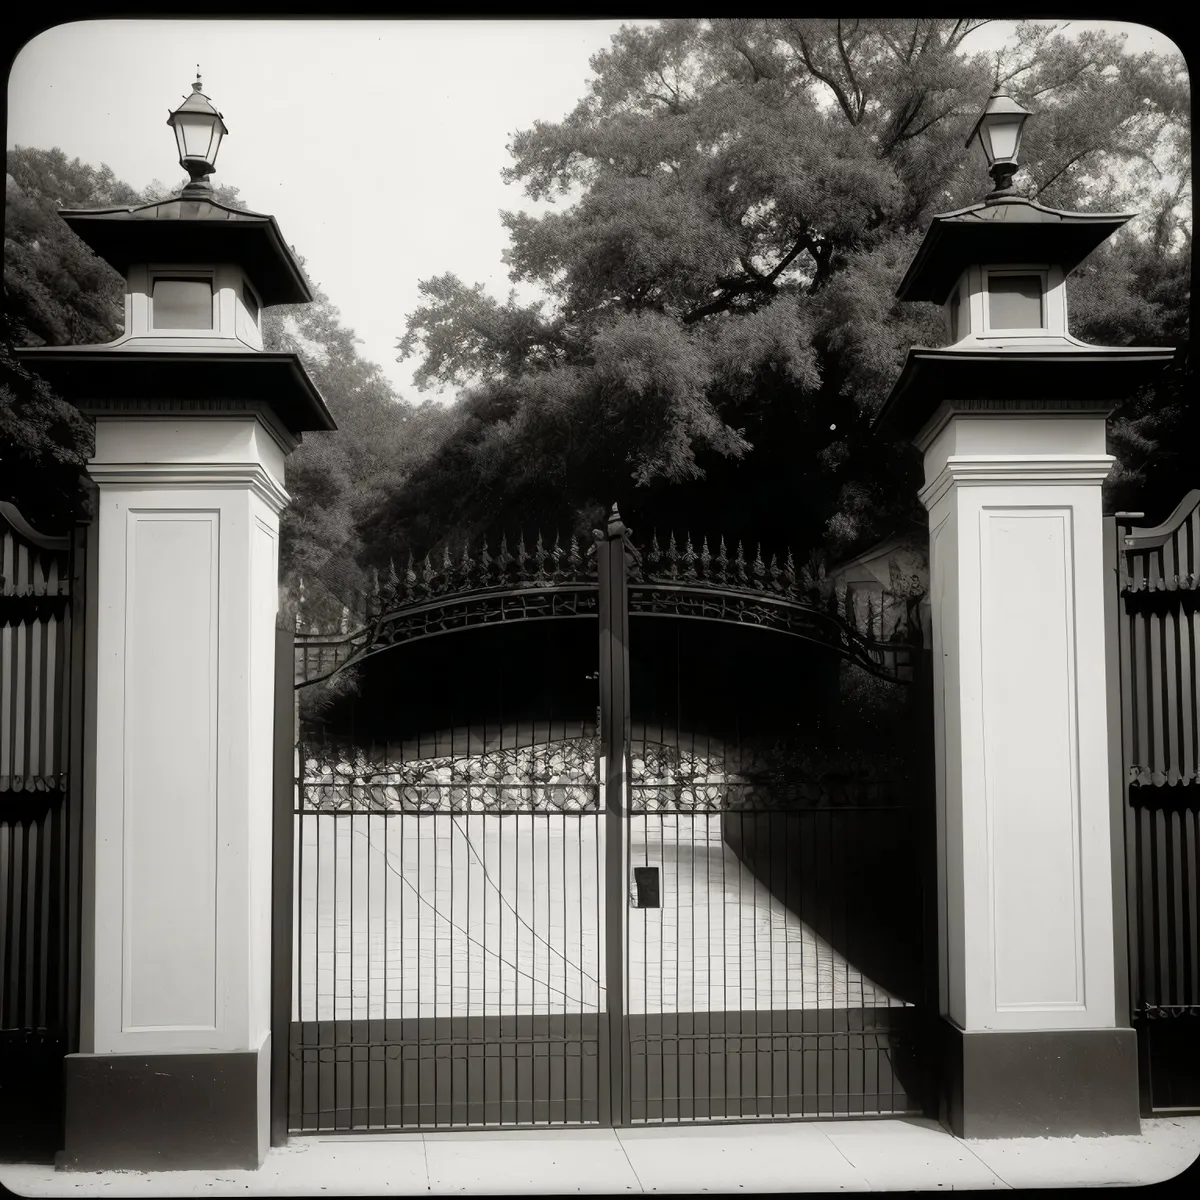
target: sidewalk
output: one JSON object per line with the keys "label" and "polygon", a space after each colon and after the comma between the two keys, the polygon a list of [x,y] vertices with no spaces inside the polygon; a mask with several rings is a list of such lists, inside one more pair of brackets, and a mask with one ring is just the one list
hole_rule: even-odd
{"label": "sidewalk", "polygon": [[1143,1120],[1141,1137],[959,1141],[931,1120],[838,1121],[648,1129],[535,1130],[294,1138],[286,1148],[271,1151],[260,1171],[128,1172],[57,1172],[49,1166],[0,1165],[0,1182],[19,1195],[34,1197],[97,1196],[157,1196],[388,1195],[459,1192],[529,1194],[646,1192],[875,1191],[926,1189],[985,1189],[1154,1183],[1175,1177],[1200,1155],[1200,1116]]}

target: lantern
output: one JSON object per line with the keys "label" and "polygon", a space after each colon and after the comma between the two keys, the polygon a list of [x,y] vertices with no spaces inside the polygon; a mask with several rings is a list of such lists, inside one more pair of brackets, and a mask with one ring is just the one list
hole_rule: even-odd
{"label": "lantern", "polygon": [[213,172],[218,151],[223,137],[228,131],[220,114],[201,91],[202,84],[199,75],[192,86],[192,92],[177,109],[170,113],[167,122],[174,130],[181,165],[192,178],[187,191],[212,191],[205,178]]}
{"label": "lantern", "polygon": [[995,187],[989,198],[994,199],[1013,193],[1012,178],[1018,167],[1018,156],[1023,126],[1030,112],[1007,95],[994,94],[989,99],[966,144],[970,145],[977,137],[984,152]]}

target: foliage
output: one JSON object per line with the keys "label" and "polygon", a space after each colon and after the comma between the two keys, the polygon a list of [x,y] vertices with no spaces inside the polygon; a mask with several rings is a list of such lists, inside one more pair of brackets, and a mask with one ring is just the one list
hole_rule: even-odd
{"label": "foliage", "polygon": [[309,434],[288,461],[288,488],[293,500],[281,517],[281,557],[285,567],[282,581],[290,595],[288,612],[293,612],[299,580],[305,581],[310,617],[332,617],[351,593],[366,591],[369,582],[362,566],[358,522],[367,521],[385,496],[402,485],[411,463],[429,452],[448,416],[434,405],[414,406],[397,398],[378,365],[360,356],[354,332],[342,324],[340,314],[321,287],[309,282],[315,298],[311,303],[275,306],[264,311],[264,348],[297,353],[329,406],[339,429],[336,434]]}
{"label": "foliage", "polygon": [[[932,215],[979,201],[988,184],[980,164],[962,146],[996,81],[1038,114],[1028,123],[1019,188],[1054,208],[1143,208],[1134,233],[1069,284],[1075,334],[1099,341],[1174,344],[1184,339],[1190,241],[1178,215],[1190,189],[1187,74],[1178,60],[1126,51],[1119,36],[1091,32],[1071,41],[1053,27],[1024,23],[1012,45],[995,58],[970,53],[964,39],[984,21],[942,19],[850,21],[775,19],[677,20],[622,30],[592,64],[597,77],[569,116],[516,134],[507,178],[533,200],[555,202],[543,216],[506,212],[511,280],[541,293],[542,301],[498,300],[449,274],[426,281],[399,343],[400,356],[418,358],[417,381],[460,387],[453,427],[363,531],[371,561],[495,525],[589,528],[615,497],[628,520],[760,536],[774,544],[822,542],[839,556],[895,531],[925,528],[916,499],[921,465],[910,447],[881,445],[869,424],[900,370],[908,345],[944,342],[940,311],[929,305],[896,303],[893,293]],[[1114,444],[1123,456],[1140,435],[1157,445],[1175,426],[1151,395],[1114,425]]]}
{"label": "foliage", "polygon": [[7,154],[4,276],[8,311],[26,340],[55,345],[109,342],[119,334],[123,320],[123,282],[121,276],[70,232],[57,214],[57,209],[132,205],[140,202],[139,196],[104,166],[97,170],[76,160],[69,161],[58,148],[47,151],[18,147]]}
{"label": "foliage", "polygon": [[56,395],[41,378],[24,369],[12,352],[22,337],[12,318],[5,312],[0,340],[0,499],[16,504],[29,522],[40,531],[54,535],[64,534],[87,503],[81,485],[81,471],[92,450],[92,426],[75,408]]}

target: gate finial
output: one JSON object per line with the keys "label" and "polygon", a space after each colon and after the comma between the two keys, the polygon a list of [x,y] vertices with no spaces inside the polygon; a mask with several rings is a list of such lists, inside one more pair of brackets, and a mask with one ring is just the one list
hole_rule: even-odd
{"label": "gate finial", "polygon": [[611,507],[607,522],[607,538],[613,538],[624,534],[627,530],[618,510],[618,506],[615,501]]}

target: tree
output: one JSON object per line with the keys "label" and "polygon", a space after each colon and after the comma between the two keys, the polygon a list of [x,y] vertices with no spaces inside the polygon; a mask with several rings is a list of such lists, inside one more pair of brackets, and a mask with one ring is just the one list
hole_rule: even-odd
{"label": "tree", "polygon": [[412,462],[431,452],[447,415],[435,405],[414,406],[398,398],[378,365],[361,357],[354,332],[342,324],[339,311],[319,285],[310,283],[315,298],[311,303],[275,306],[264,311],[264,347],[269,350],[286,350],[298,354],[328,404],[339,427],[336,434],[309,434],[288,461],[288,488],[293,500],[281,516],[281,556],[285,588],[294,602],[301,579],[305,581],[307,598],[326,618],[354,593],[367,590],[372,584],[363,565],[358,522],[367,521],[389,492],[402,486]]}
{"label": "tree", "polygon": [[139,195],[115,177],[106,165],[97,170],[76,160],[68,161],[59,148],[46,151],[18,147],[7,154],[4,272],[8,311],[25,340],[54,345],[100,343],[118,336],[123,320],[123,283],[120,276],[73,235],[57,215],[58,208],[118,206],[140,203]]}
{"label": "tree", "polygon": [[91,453],[93,441],[92,424],[73,407],[57,396],[41,378],[25,369],[11,352],[22,339],[12,317],[5,311],[0,336],[0,499],[16,504],[34,527],[52,534],[63,534],[87,505],[81,478],[83,467]]}
{"label": "tree", "polygon": [[[894,301],[896,287],[932,215],[978,201],[988,185],[980,164],[962,150],[967,135],[996,80],[1039,115],[1028,123],[1019,187],[1051,207],[1109,208],[1132,202],[1152,214],[1110,257],[1121,271],[1070,283],[1076,334],[1127,341],[1135,311],[1137,335],[1158,343],[1187,334],[1180,316],[1189,263],[1176,216],[1191,184],[1187,152],[1188,86],[1183,63],[1151,54],[1129,55],[1118,36],[1088,33],[1073,41],[1051,26],[1023,25],[1013,46],[993,58],[961,51],[980,20],[684,20],[622,30],[592,64],[597,78],[569,116],[516,134],[508,177],[533,200],[568,200],[540,217],[506,212],[511,279],[539,289],[542,303],[500,302],[448,274],[426,281],[397,348],[419,360],[416,378],[460,387],[456,426],[364,531],[372,560],[496,526],[532,521],[587,528],[617,496],[627,517],[794,544],[818,541],[843,554],[893,532],[926,528],[916,499],[921,465],[910,447],[881,444],[869,424],[899,371],[907,346],[945,341],[937,308]],[[1157,280],[1156,300],[1138,296],[1149,280]]]}

